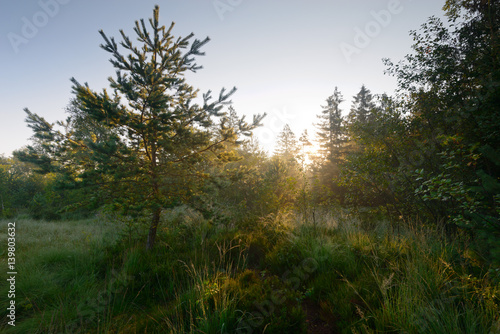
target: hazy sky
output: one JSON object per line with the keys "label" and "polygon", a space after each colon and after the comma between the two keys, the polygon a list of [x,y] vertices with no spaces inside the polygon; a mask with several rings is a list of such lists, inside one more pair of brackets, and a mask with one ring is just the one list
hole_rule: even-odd
{"label": "hazy sky", "polygon": [[107,78],[115,72],[108,60],[110,55],[98,46],[103,42],[98,30],[103,29],[107,35],[119,37],[119,29],[123,29],[131,36],[135,20],[150,18],[155,4],[160,5],[160,22],[168,26],[172,21],[177,22],[172,34],[184,37],[192,31],[199,40],[209,36],[212,41],[203,48],[207,55],[196,61],[205,68],[190,76],[188,82],[204,92],[209,89],[217,92],[223,87],[230,88],[236,86],[238,90],[232,99],[234,108],[241,114],[268,113],[263,127],[256,132],[260,142],[267,149],[272,151],[274,140],[285,124],[289,124],[298,137],[306,127],[312,135],[313,126],[324,102],[337,85],[346,100],[341,106],[345,113],[349,110],[352,98],[363,83],[375,94],[386,92],[391,95],[395,88],[395,79],[383,74],[384,68],[381,59],[386,57],[398,62],[410,51],[412,41],[407,32],[418,28],[432,15],[441,16],[444,1],[432,0],[285,0],[171,0],[165,1],[133,0],[0,0],[0,154],[10,155],[12,151],[26,145],[32,133],[25,123],[25,107],[52,122],[66,118],[64,110],[71,97],[71,76],[99,91],[108,85]]}

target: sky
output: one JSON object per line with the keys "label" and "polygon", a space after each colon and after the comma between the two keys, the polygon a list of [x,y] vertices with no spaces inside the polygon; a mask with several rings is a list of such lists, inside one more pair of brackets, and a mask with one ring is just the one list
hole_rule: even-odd
{"label": "sky", "polygon": [[314,125],[325,101],[337,86],[346,100],[340,107],[348,114],[353,97],[364,83],[373,94],[393,94],[397,84],[396,79],[384,74],[383,58],[389,58],[396,63],[411,51],[412,40],[408,31],[417,29],[431,16],[442,16],[443,0],[229,0],[0,0],[0,155],[10,156],[12,152],[28,144],[32,133],[25,123],[24,107],[52,122],[66,119],[65,108],[72,97],[70,78],[74,77],[81,83],[87,82],[93,90],[100,91],[108,86],[108,77],[114,76],[115,70],[109,62],[110,55],[98,46],[103,42],[99,30],[120,40],[120,28],[134,40],[133,28],[136,20],[151,18],[155,4],[160,5],[160,22],[168,27],[174,21],[173,35],[183,37],[192,32],[198,40],[208,36],[211,40],[202,50],[207,54],[196,61],[204,68],[187,76],[188,83],[204,92],[211,90],[216,94],[224,87],[229,89],[234,86],[238,89],[232,98],[234,110],[250,119],[253,114],[267,113],[262,126],[254,132],[264,149],[272,153],[277,136],[287,123],[298,138],[305,128],[313,138]]}

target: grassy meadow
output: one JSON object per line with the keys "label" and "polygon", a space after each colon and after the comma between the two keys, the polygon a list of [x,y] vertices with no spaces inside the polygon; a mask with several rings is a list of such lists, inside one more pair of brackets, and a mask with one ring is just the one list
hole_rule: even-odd
{"label": "grassy meadow", "polygon": [[[16,327],[7,325],[7,310],[2,308],[1,331],[5,333],[500,333],[500,271],[487,266],[466,235],[457,235],[452,239],[418,224],[391,223],[383,220],[372,221],[339,210],[316,213],[314,222],[293,212],[281,212],[250,223],[220,223],[208,220],[186,206],[165,212],[155,249],[147,253],[142,242],[146,230],[141,221],[102,215],[87,220],[50,222],[19,218],[16,222]],[[0,286],[0,303],[8,306],[6,274],[4,270]],[[0,243],[7,245],[6,235],[2,233]],[[6,256],[2,256],[2,266],[6,268]],[[2,221],[5,230],[9,221]],[[7,246],[0,251],[5,255]]]}

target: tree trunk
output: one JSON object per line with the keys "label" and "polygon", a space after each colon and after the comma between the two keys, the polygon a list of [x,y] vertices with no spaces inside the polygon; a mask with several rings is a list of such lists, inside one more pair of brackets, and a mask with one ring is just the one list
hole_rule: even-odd
{"label": "tree trunk", "polygon": [[146,247],[147,250],[151,250],[153,248],[155,241],[157,230],[158,225],[160,220],[161,210],[161,208],[158,208],[153,211],[153,214],[151,224],[149,230]]}

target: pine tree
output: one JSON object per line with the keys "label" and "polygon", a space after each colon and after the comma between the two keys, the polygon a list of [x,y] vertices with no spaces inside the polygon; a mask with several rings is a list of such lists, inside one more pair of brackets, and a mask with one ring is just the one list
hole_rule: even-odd
{"label": "pine tree", "polygon": [[319,116],[320,122],[316,125],[318,129],[317,135],[320,146],[319,155],[320,160],[315,161],[313,166],[314,178],[316,180],[313,192],[318,194],[317,199],[323,201],[330,201],[335,198],[339,199],[343,192],[339,186],[337,181],[340,171],[340,166],[344,160],[346,136],[344,126],[344,122],[340,105],[344,101],[341,93],[336,86],[333,94],[326,101],[328,105],[322,106],[323,110]]}
{"label": "pine tree", "polygon": [[312,144],[309,139],[309,137],[307,129],[305,129],[301,135],[299,139],[299,141],[302,147],[304,148],[306,146],[311,146]]}
{"label": "pine tree", "polygon": [[308,148],[312,146],[312,144],[309,138],[308,132],[306,128],[301,135],[299,139],[300,149],[300,157],[299,157],[302,162],[302,166],[304,170],[305,168],[305,161],[309,159],[310,153],[308,149]]}
{"label": "pine tree", "polygon": [[363,124],[367,124],[370,120],[372,116],[372,111],[375,107],[375,103],[373,101],[373,97],[370,91],[363,84],[360,90],[357,95],[353,96],[353,101],[349,117],[350,123],[357,122]]}
{"label": "pine tree", "polygon": [[[236,145],[240,134],[247,135],[259,124],[263,116],[255,116],[251,124],[237,118],[234,112],[229,115],[221,110],[224,105],[230,103],[229,98],[234,92],[234,88],[228,92],[222,88],[217,99],[213,100],[209,91],[205,94],[201,105],[194,102],[199,92],[186,82],[185,74],[202,68],[195,63],[195,57],[203,55],[201,49],[210,39],[192,41],[193,33],[183,38],[175,38],[171,33],[174,23],[167,29],[159,24],[159,7],[155,6],[149,30],[144,20],[136,21],[134,30],[141,45],[136,47],[130,38],[121,30],[122,41],[118,43],[100,30],[105,43],[100,46],[112,56],[111,63],[116,69],[116,78],[109,78],[113,96],[105,90],[101,93],[93,92],[89,86],[72,79],[74,93],[81,118],[92,120],[83,124],[95,122],[103,125],[107,130],[100,140],[93,140],[94,136],[74,136],[78,131],[68,130],[65,134],[55,131],[53,125],[28,111],[28,121],[42,144],[59,153],[48,156],[51,166],[73,166],[70,173],[74,183],[90,185],[96,188],[96,200],[109,205],[126,213],[140,213],[149,212],[151,218],[146,246],[150,250],[155,242],[156,233],[160,220],[162,208],[180,203],[197,191],[206,175],[206,165],[214,161],[223,162],[232,157],[228,152]],[[29,150],[23,154],[25,158],[45,156],[47,152]]]}
{"label": "pine tree", "polygon": [[277,147],[275,151],[275,155],[280,156],[286,161],[290,161],[296,159],[299,150],[297,141],[296,137],[294,133],[286,123],[282,131],[278,136],[277,143]]}
{"label": "pine tree", "polygon": [[342,154],[342,147],[345,140],[344,133],[342,111],[339,106],[344,101],[341,92],[335,87],[334,93],[326,100],[327,104],[326,106],[322,106],[323,110],[321,114],[317,116],[320,122],[316,124],[318,130],[317,134],[319,138],[319,142],[323,158],[330,162],[338,162]]}

